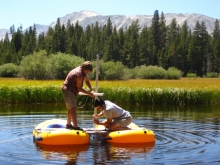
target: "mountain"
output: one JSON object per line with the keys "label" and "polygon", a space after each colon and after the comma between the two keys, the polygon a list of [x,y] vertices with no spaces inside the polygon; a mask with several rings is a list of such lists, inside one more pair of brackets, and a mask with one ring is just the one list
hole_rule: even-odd
{"label": "mountain", "polygon": [[[145,26],[151,26],[153,15],[138,15],[134,16],[118,15],[111,15],[103,16],[95,12],[89,11],[83,11],[79,12],[74,12],[63,17],[60,17],[60,23],[66,25],[69,19],[71,23],[75,24],[78,19],[80,25],[84,28],[89,24],[94,24],[97,22],[101,25],[105,25],[107,21],[110,16],[110,18],[113,26],[116,25],[117,29],[122,28],[126,29],[126,28],[130,26],[132,22],[138,19],[139,21],[140,28],[142,28]],[[191,13],[193,14],[184,14],[166,13],[168,14],[164,14],[167,26],[171,23],[175,17],[177,22],[181,27],[184,23],[184,21],[187,21],[189,28],[193,30],[194,27],[197,21],[202,22],[202,21],[205,23],[207,30],[210,34],[213,32],[215,19],[210,17],[199,14]],[[55,26],[56,22],[54,22],[49,26],[53,27]]]}
{"label": "mountain", "polygon": [[42,32],[46,33],[49,27],[49,25],[44,25],[36,24],[35,26],[37,31],[37,35],[41,34]]}
{"label": "mountain", "polygon": [[[97,22],[101,25],[107,24],[106,23],[109,17],[111,21],[113,26],[116,26],[117,29],[122,28],[126,29],[126,28],[130,26],[132,22],[137,20],[138,18],[139,22],[140,28],[143,28],[145,26],[151,26],[153,15],[137,15],[133,16],[119,15],[109,15],[103,16],[95,12],[91,11],[82,11],[78,12],[74,12],[63,17],[60,17],[60,23],[66,25],[69,19],[71,23],[75,24],[78,19],[79,24],[85,29],[88,24],[94,24]],[[202,20],[206,25],[206,29],[210,35],[213,32],[215,19],[204,15],[192,13],[190,15],[189,13],[185,14],[167,13],[168,14],[164,14],[166,22],[168,26],[175,17],[177,22],[181,27],[183,25],[184,21],[187,21],[187,23],[190,29],[193,30],[196,23],[198,20],[201,24]],[[54,22],[49,25],[44,25],[36,24],[37,34],[39,34],[43,32],[46,33],[49,26],[53,28],[56,24],[56,19]],[[0,29],[0,39],[5,37],[5,35],[7,31],[6,29]]]}
{"label": "mountain", "polygon": [[[0,29],[0,39],[4,39],[7,32],[8,34],[9,32],[9,30],[7,29]],[[9,34],[9,36],[10,36],[10,35]]]}
{"label": "mountain", "polygon": [[[43,32],[46,33],[49,27],[49,25],[43,25],[37,24],[35,25],[37,32],[37,36]],[[7,34],[8,32],[9,36],[10,39],[12,37],[11,34],[9,34],[9,30],[10,29],[0,29],[0,40],[5,38],[6,32]],[[25,31],[29,29],[29,28],[25,29],[22,31]]]}

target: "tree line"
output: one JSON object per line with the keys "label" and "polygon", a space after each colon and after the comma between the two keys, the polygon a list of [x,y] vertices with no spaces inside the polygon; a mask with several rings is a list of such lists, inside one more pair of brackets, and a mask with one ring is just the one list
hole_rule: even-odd
{"label": "tree line", "polygon": [[77,22],[75,24],[71,24],[69,19],[66,26],[62,25],[59,17],[54,28],[50,27],[49,28],[46,34],[42,33],[37,36],[35,24],[23,33],[22,26],[16,30],[14,26],[10,27],[11,40],[8,35],[10,34],[6,33],[5,38],[0,41],[0,65],[8,63],[13,63],[16,65],[20,65],[21,59],[28,55],[34,54],[34,52],[45,51],[48,56],[52,54],[63,53],[74,55],[86,60],[94,61],[96,57],[96,54],[100,54],[101,58],[104,62],[112,61],[115,62],[119,61],[125,66],[129,68],[133,68],[144,65],[147,66],[158,66],[167,69],[170,67],[174,67],[182,71],[184,77],[188,73],[194,73],[198,76],[203,76],[208,72],[220,73],[220,31],[219,22],[216,18],[213,32],[208,34],[205,23],[197,21],[193,30],[189,28],[186,20],[181,27],[177,23],[175,17],[170,24],[166,26],[166,20],[163,12],[159,15],[158,9],[154,13],[151,26],[142,28],[140,28],[138,20],[132,22],[130,26],[125,29],[121,28],[118,31],[109,18],[106,23],[106,24],[102,26],[97,22],[91,25],[87,25],[85,29]]}

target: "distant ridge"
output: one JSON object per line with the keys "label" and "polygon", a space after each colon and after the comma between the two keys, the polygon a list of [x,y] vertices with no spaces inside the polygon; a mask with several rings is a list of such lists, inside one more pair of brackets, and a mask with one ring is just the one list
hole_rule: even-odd
{"label": "distant ridge", "polygon": [[[108,15],[104,16],[92,11],[85,10],[83,11],[70,13],[62,17],[59,17],[62,25],[66,25],[69,19],[71,21],[70,22],[74,24],[78,21],[81,26],[85,29],[88,24],[94,24],[97,22],[101,25],[107,24],[106,23],[109,17],[111,21],[113,26],[116,26],[117,29],[122,28],[126,28],[130,26],[132,22],[137,20],[138,18],[139,22],[140,28],[143,28],[145,26],[151,26],[153,15],[137,15],[133,16],[119,15]],[[192,13],[183,14],[179,13],[166,13],[168,14],[164,14],[166,22],[168,26],[175,17],[177,22],[181,27],[185,21],[187,21],[188,27],[193,31],[196,22],[199,21],[201,24],[202,20],[205,23],[206,29],[210,35],[213,32],[215,19],[204,15]],[[46,33],[48,29],[49,26],[53,28],[56,24],[56,20],[53,20],[55,21],[48,25],[44,25],[36,24],[37,35],[43,32]],[[8,32],[10,31],[5,29],[0,29],[0,39],[4,38],[7,31]]]}

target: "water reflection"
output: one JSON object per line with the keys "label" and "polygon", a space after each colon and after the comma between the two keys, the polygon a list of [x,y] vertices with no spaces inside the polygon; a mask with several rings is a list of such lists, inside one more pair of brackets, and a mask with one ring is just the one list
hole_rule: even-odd
{"label": "water reflection", "polygon": [[134,154],[143,153],[141,154],[145,153],[146,155],[151,152],[153,148],[155,143],[150,143],[146,144],[109,144],[107,148],[108,152],[109,160],[115,160],[123,158],[123,159],[125,158],[129,159],[133,157],[131,156]]}
{"label": "water reflection", "polygon": [[23,104],[15,105],[17,104],[1,105],[0,103],[0,115],[11,115],[20,114],[18,115],[25,114],[25,115],[32,114],[63,114],[67,111],[64,105],[62,104]]}
{"label": "water reflection", "polygon": [[[66,119],[66,109],[64,105],[34,105],[23,106],[8,105],[5,107],[0,105],[0,162],[3,164],[77,164],[181,164],[220,164],[220,159],[219,155],[220,151],[220,106],[204,106],[186,107],[164,106],[148,106],[134,105],[136,106],[119,105],[129,110],[134,118],[134,123],[140,126],[153,130],[156,136],[156,143],[151,145],[125,145],[127,146],[111,144],[102,145],[96,138],[91,137],[91,144],[84,146],[54,147],[36,146],[32,141],[32,131],[35,125],[47,120],[55,118]],[[84,128],[90,128],[93,126],[91,116],[93,113],[93,107],[87,106],[83,109],[78,109],[77,113],[79,125]]]}
{"label": "water reflection", "polygon": [[139,158],[146,159],[152,150],[155,144],[155,143],[135,144],[110,144],[106,143],[105,145],[99,145],[102,143],[96,142],[92,142],[91,145],[93,145],[93,152],[94,164],[103,164],[103,162],[107,163],[108,164],[134,164],[137,157],[135,159],[135,156],[139,155]]}
{"label": "water reflection", "polygon": [[40,145],[36,145],[37,150],[41,152],[42,152],[43,158],[44,159],[52,161],[57,161],[57,162],[61,161],[65,161],[68,163],[66,164],[76,163],[80,157],[80,154],[84,154],[82,153],[85,152],[89,149],[89,144],[85,144],[87,145],[68,146],[54,146]]}
{"label": "water reflection", "polygon": [[[91,144],[72,146],[57,146],[39,145],[35,144],[36,149],[43,154],[43,159],[55,162],[63,161],[67,162],[64,164],[70,164],[80,162],[84,162],[84,163],[88,162],[89,157],[83,156],[86,152],[88,153],[92,153],[92,157],[94,164],[102,164],[103,162],[114,163],[118,163],[122,164],[126,161],[127,162],[132,162],[135,160],[133,157],[138,154],[142,154],[142,157],[146,159],[153,148],[155,144],[155,143],[132,144],[107,144],[109,143],[102,144],[100,140],[96,140],[99,138],[95,136],[95,135],[91,137]],[[91,156],[90,154],[90,158],[91,160]]]}

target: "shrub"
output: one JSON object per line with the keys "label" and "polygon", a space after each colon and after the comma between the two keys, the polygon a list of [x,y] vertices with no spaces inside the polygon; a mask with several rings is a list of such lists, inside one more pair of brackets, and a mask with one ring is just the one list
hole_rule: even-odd
{"label": "shrub", "polygon": [[16,77],[18,72],[17,70],[17,66],[15,64],[11,63],[6,63],[8,64],[1,65],[0,68],[0,77]]}
{"label": "shrub", "polygon": [[218,78],[218,73],[216,72],[207,72],[206,75],[207,78]]}
{"label": "shrub", "polygon": [[180,79],[181,77],[181,71],[174,67],[170,67],[170,69],[169,67],[167,71],[166,74],[167,72],[166,77],[168,79]]}
{"label": "shrub", "polygon": [[[105,62],[101,60],[100,59],[99,66],[99,79],[102,80],[125,80],[134,78],[134,69],[130,69],[126,67],[120,62]],[[88,74],[89,79],[91,80],[95,80],[96,78],[96,61],[94,61],[92,62],[93,68],[93,72],[90,74]],[[111,71],[111,75],[110,73]]]}
{"label": "shrub", "polygon": [[137,73],[135,69],[132,69],[125,67],[123,71],[124,75],[123,76],[123,80],[134,79],[137,77]]}
{"label": "shrub", "polygon": [[198,76],[194,73],[187,73],[186,77],[192,78],[193,76],[194,78]]}
{"label": "shrub", "polygon": [[137,74],[137,78],[146,79],[161,79],[165,78],[166,74],[166,70],[164,68],[156,66],[150,66],[152,65],[148,66],[143,65],[139,67],[136,67],[138,73]]}
{"label": "shrub", "polygon": [[51,61],[53,66],[52,71],[55,79],[65,79],[70,70],[71,70],[76,67],[81,65],[84,61],[82,58],[68,54],[58,53],[59,54],[52,55],[52,57]]}
{"label": "shrub", "polygon": [[54,76],[52,70],[51,72],[52,65],[50,60],[47,56],[45,51],[39,51],[41,52],[36,52],[32,55],[25,56],[21,61],[19,68],[19,73],[18,73],[20,77],[24,77],[26,79],[52,79]]}
{"label": "shrub", "polygon": [[123,64],[120,62],[111,62],[113,61],[105,62],[105,63],[101,61],[100,62],[100,67],[99,69],[100,73],[99,78],[100,76],[100,80],[122,80],[124,75],[124,68],[125,68]]}

